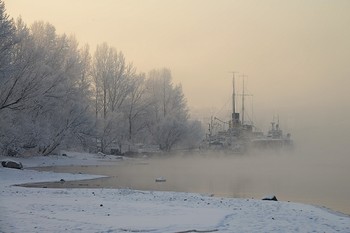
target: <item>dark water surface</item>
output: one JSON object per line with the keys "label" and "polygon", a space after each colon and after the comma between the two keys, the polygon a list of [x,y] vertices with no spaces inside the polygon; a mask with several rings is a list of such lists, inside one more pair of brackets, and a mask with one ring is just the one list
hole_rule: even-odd
{"label": "dark water surface", "polygon": [[[345,158],[340,157],[336,160],[330,160],[326,157],[320,156],[316,161],[313,157],[293,155],[266,155],[244,156],[215,154],[215,156],[207,155],[175,156],[177,157],[126,160],[106,166],[77,166],[36,168],[36,170],[75,173],[83,173],[105,175],[110,177],[83,181],[41,183],[26,185],[31,187],[66,188],[128,188],[142,190],[175,191],[213,194],[217,196],[252,198],[259,199],[266,195],[275,194],[279,200],[313,204],[327,207],[350,215],[350,170]],[[154,182],[159,177],[164,177],[167,182]]]}

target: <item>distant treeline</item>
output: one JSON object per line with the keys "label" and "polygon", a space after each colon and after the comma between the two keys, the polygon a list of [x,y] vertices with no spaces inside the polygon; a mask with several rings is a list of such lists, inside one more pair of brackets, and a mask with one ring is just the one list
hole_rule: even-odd
{"label": "distant treeline", "polygon": [[27,155],[38,154],[47,155],[59,149],[67,149],[97,151],[105,153],[126,151],[136,145],[158,145],[160,150],[169,151],[175,146],[187,148],[196,146],[204,134],[198,121],[190,121],[187,104],[181,86],[173,84],[171,71],[165,68],[153,70],[147,73],[138,72],[135,66],[124,57],[123,53],[105,43],[98,45],[95,51],[92,55],[88,45],[80,47],[75,37],[57,33],[54,26],[48,23],[36,22],[28,27],[20,17],[15,21],[7,15],[4,3],[0,0],[0,153],[6,155]]}

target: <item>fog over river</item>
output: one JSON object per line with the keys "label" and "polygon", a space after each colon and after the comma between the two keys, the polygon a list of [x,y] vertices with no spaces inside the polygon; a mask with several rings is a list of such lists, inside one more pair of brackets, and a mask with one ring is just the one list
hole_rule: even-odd
{"label": "fog over river", "polygon": [[[111,177],[86,181],[63,182],[40,184],[35,186],[57,187],[102,188],[129,188],[143,190],[178,191],[183,192],[192,192],[212,194],[219,196],[261,199],[265,195],[275,194],[279,200],[314,204],[327,207],[350,215],[350,184],[348,180],[350,173],[348,166],[346,153],[337,153],[337,159],[332,159],[331,153],[329,156],[321,154],[317,156],[297,150],[290,154],[280,153],[276,154],[270,153],[255,155],[231,155],[218,152],[190,155],[167,156],[162,158],[153,158],[130,160],[125,160],[109,166],[86,166],[52,167],[43,168],[39,170],[52,170],[56,172],[78,172],[105,175]],[[167,182],[154,182],[157,177],[164,177]]]}

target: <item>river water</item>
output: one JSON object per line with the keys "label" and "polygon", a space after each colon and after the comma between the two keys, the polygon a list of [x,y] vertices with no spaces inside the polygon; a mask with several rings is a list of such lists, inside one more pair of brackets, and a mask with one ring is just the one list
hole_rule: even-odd
{"label": "river water", "polygon": [[[332,159],[328,156],[320,156],[316,157],[305,154],[274,154],[270,153],[255,155],[231,155],[214,153],[202,155],[182,155],[163,158],[135,159],[122,161],[106,166],[77,166],[40,168],[40,170],[48,170],[57,172],[84,173],[105,175],[110,177],[86,181],[82,181],[33,184],[29,186],[40,187],[71,188],[126,188],[146,190],[191,192],[211,194],[218,196],[260,199],[265,196],[273,194],[281,201],[299,202],[324,206],[350,215],[350,170],[347,156],[338,156],[337,159]],[[166,182],[155,182],[158,177],[166,178]]]}

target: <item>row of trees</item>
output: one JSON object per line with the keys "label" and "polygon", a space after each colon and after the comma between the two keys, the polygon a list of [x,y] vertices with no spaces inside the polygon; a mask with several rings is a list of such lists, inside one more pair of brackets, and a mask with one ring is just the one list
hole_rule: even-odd
{"label": "row of trees", "polygon": [[173,85],[172,76],[169,69],[155,69],[146,74],[137,72],[136,68],[133,64],[126,61],[123,53],[105,43],[98,45],[92,56],[88,46],[79,47],[77,40],[64,34],[58,36],[54,26],[43,22],[37,22],[28,27],[20,18],[15,22],[6,14],[4,3],[0,0],[0,149],[3,153],[11,155],[22,154],[28,151],[46,155],[59,148],[67,148],[97,150],[108,153],[111,148],[116,148],[120,151],[128,149],[137,143],[158,145],[161,150],[168,151],[176,145],[188,147],[193,146],[201,139],[201,127],[198,122],[190,121],[186,102],[181,85]]}

